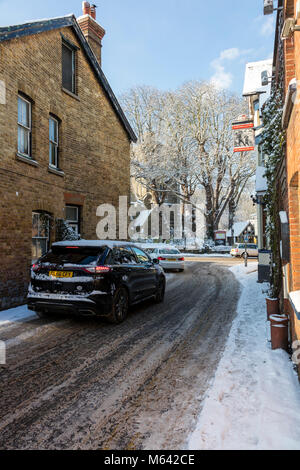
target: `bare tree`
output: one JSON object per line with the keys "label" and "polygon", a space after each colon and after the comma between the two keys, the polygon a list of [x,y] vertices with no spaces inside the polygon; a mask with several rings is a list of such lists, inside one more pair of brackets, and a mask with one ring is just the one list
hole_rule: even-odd
{"label": "bare tree", "polygon": [[189,134],[193,144],[194,151],[198,158],[199,165],[197,176],[199,184],[204,188],[205,196],[205,214],[207,238],[213,238],[214,232],[218,227],[221,218],[230,201],[236,201],[239,193],[239,188],[243,188],[243,183],[247,183],[250,175],[244,171],[244,166],[247,161],[241,154],[234,154],[233,148],[232,123],[236,117],[244,111],[244,103],[237,97],[223,90],[218,90],[211,84],[199,82],[189,82],[182,87],[180,91],[185,108],[186,130]]}
{"label": "bare tree", "polygon": [[131,162],[131,176],[144,187],[146,191],[151,193],[153,200],[156,204],[162,204],[165,200],[168,190],[167,162],[164,153],[164,141],[165,137],[163,129],[163,119],[162,115],[164,106],[163,93],[154,88],[146,86],[137,86],[121,96],[121,103],[138,137],[138,142],[132,147]]}
{"label": "bare tree", "polygon": [[138,136],[138,143],[132,148],[132,176],[144,186],[153,196],[154,201],[159,204],[164,202],[169,192],[175,193],[184,203],[190,203],[196,190],[203,187],[205,206],[206,233],[208,238],[213,238],[214,232],[218,227],[224,211],[228,208],[230,213],[230,224],[233,223],[234,214],[242,193],[255,170],[255,163],[251,154],[233,152],[232,122],[245,111],[245,103],[237,97],[223,90],[219,90],[209,83],[195,81],[184,84],[178,91],[165,93],[149,87],[138,87],[131,90],[121,98],[125,110]]}
{"label": "bare tree", "polygon": [[193,150],[193,144],[187,131],[186,126],[186,120],[184,115],[184,111],[180,94],[175,92],[171,93],[165,93],[164,100],[163,118],[165,138],[164,141],[164,147],[165,157],[168,162],[170,181],[174,193],[185,203],[191,203],[191,198],[194,194],[197,188],[198,183],[197,179],[198,163],[197,159]]}
{"label": "bare tree", "polygon": [[[242,153],[236,153],[234,158],[229,162],[229,185],[231,189],[229,194],[228,201],[228,230],[232,229],[234,222],[235,216],[242,196],[249,185],[249,182],[254,175],[256,170],[256,164],[255,160],[252,155],[248,152],[244,152]],[[250,193],[249,195],[249,201],[250,199]]]}

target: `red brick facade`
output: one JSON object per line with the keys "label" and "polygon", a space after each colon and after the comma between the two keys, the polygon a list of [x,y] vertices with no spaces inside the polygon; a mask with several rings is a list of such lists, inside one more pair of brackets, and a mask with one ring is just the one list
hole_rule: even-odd
{"label": "red brick facade", "polygon": [[[286,189],[284,189],[284,197],[282,201],[282,210],[286,211],[289,218],[290,240],[290,262],[284,266],[284,301],[283,306],[285,313],[289,313],[290,317],[291,336],[291,340],[300,339],[300,323],[289,299],[289,292],[300,290],[300,247],[299,186],[299,180],[300,162],[299,158],[300,150],[300,118],[299,85],[297,101],[292,106],[292,111],[288,121],[286,132],[286,159],[280,164],[285,167],[284,176]],[[300,80],[300,32],[296,31],[292,33],[288,39],[283,40],[283,79],[284,97],[287,103],[288,92],[290,83],[292,79]],[[296,6],[296,0],[284,0],[283,3],[283,20],[290,18],[295,18]],[[278,80],[278,71],[281,65],[278,53],[275,57],[275,79]],[[281,32],[279,28],[276,33],[275,44],[275,50],[281,40],[280,35]],[[300,26],[300,22],[298,19],[296,24]],[[278,182],[280,188],[280,181]]]}

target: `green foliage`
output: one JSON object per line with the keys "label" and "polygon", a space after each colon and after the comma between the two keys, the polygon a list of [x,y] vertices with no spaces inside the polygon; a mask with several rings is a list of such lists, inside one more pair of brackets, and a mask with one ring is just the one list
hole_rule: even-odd
{"label": "green foliage", "polygon": [[271,276],[270,297],[275,298],[279,297],[282,283],[282,276],[280,250],[279,203],[279,194],[277,180],[277,172],[279,164],[284,155],[285,139],[285,133],[282,128],[282,115],[283,111],[281,93],[279,91],[273,93],[265,105],[262,114],[264,126],[264,132],[262,137],[261,146],[262,152],[266,158],[265,167],[266,165],[266,173],[268,188],[264,198],[265,207],[267,208],[268,217],[267,228],[267,234],[272,252],[273,256],[273,262]]}

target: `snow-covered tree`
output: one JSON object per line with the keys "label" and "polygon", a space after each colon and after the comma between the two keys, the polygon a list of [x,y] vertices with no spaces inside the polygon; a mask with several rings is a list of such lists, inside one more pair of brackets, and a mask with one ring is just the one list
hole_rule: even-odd
{"label": "snow-covered tree", "polygon": [[233,147],[232,122],[243,112],[245,104],[240,98],[225,91],[216,89],[211,83],[195,81],[185,84],[175,92],[162,92],[150,87],[136,87],[121,97],[122,104],[138,136],[138,143],[132,147],[132,176],[152,194],[154,202],[160,204],[164,202],[167,194],[171,192],[176,194],[183,203],[190,203],[195,192],[202,188],[205,200],[205,215],[207,238],[213,238],[213,232],[217,229],[225,209],[230,205],[233,215],[240,197],[255,169],[255,161],[251,154],[234,154]]}
{"label": "snow-covered tree", "polygon": [[139,86],[130,90],[121,97],[122,105],[135,131],[138,138],[137,144],[132,146],[131,163],[131,176],[139,183],[145,187],[146,191],[151,193],[153,200],[156,204],[162,204],[164,201],[168,192],[169,183],[168,172],[168,160],[165,155],[164,149],[164,145],[165,134],[163,129],[164,125],[162,116],[164,107],[164,94],[155,88],[144,86]]}
{"label": "snow-covered tree", "polygon": [[235,209],[240,197],[249,179],[255,173],[255,161],[251,154],[233,153],[233,146],[232,122],[244,112],[245,104],[240,98],[223,90],[216,89],[212,84],[197,82],[189,82],[183,86],[180,91],[184,105],[187,126],[186,131],[190,136],[195,154],[198,159],[198,167],[197,176],[199,184],[203,187],[205,194],[205,202],[206,206],[205,213],[207,238],[213,238],[214,230],[218,229],[221,218],[226,208],[231,204],[231,214]]}
{"label": "snow-covered tree", "polygon": [[63,219],[56,219],[56,241],[76,241],[81,239],[80,235],[75,232],[73,228],[69,226],[67,222]]}

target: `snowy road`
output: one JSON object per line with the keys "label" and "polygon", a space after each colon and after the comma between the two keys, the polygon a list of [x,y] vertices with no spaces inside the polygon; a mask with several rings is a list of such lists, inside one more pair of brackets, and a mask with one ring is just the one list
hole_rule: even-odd
{"label": "snowy road", "polygon": [[236,310],[240,289],[239,283],[226,266],[240,261],[225,259],[202,259],[189,261],[185,274],[169,275],[165,304],[156,306],[150,302],[134,308],[126,322],[116,327],[96,320],[84,318],[56,318],[52,320],[42,320],[35,318],[0,325],[0,340],[7,342],[7,366],[0,366],[0,449],[183,449],[187,438],[195,426],[205,393],[212,381],[224,348]]}

